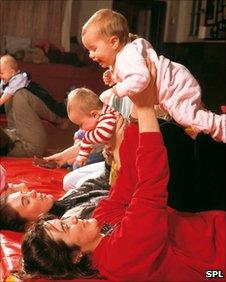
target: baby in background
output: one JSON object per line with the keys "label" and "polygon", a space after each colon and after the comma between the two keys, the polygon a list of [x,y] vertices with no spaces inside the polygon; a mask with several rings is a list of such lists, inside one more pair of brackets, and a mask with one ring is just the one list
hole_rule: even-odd
{"label": "baby in background", "polygon": [[104,105],[96,94],[90,90],[85,88],[77,88],[69,93],[68,98],[67,108],[68,116],[71,121],[79,126],[85,133],[81,140],[81,144],[79,152],[75,162],[79,166],[83,166],[85,164],[94,144],[104,144],[108,143],[112,136],[114,132],[117,119],[118,112],[106,105]]}
{"label": "baby in background", "polygon": [[207,110],[202,107],[201,96],[201,90],[199,84],[189,71],[182,65],[171,61],[163,56],[158,56],[149,42],[142,38],[140,38],[130,41],[128,25],[127,21],[123,15],[108,9],[103,9],[96,12],[84,25],[82,31],[82,41],[84,45],[89,51],[91,59],[97,62],[104,68],[108,68],[103,77],[105,84],[114,85],[112,93],[121,97],[135,95],[143,90],[147,87],[150,80],[150,75],[146,63],[148,58],[155,64],[157,71],[157,79],[156,83],[158,92],[158,99],[157,103],[165,110],[166,110],[173,119],[184,127],[189,127],[196,133],[203,132],[210,135],[218,141],[222,141],[226,144],[226,115],[218,115]]}
{"label": "baby in background", "polygon": [[18,89],[22,88],[27,86],[29,82],[27,74],[24,72],[20,72],[18,65],[16,61],[12,56],[8,55],[5,55],[0,58],[0,80],[1,78],[0,87],[0,106],[6,103],[14,94]]}

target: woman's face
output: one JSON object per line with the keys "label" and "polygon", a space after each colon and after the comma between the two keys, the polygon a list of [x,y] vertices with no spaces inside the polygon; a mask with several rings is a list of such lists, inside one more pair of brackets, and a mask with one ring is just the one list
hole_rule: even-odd
{"label": "woman's face", "polygon": [[40,214],[44,214],[48,212],[52,207],[54,202],[54,199],[52,195],[47,194],[43,193],[39,193],[34,190],[33,190],[29,192],[18,192],[10,194],[7,199],[7,204],[19,213],[21,217],[25,218],[29,221],[32,221],[36,219]]}
{"label": "woman's face", "polygon": [[99,242],[103,236],[100,233],[100,229],[98,226],[97,220],[92,218],[87,220],[85,219],[81,220],[74,216],[72,216],[65,219],[57,219],[49,220],[45,222],[45,229],[47,233],[54,241],[58,241],[62,240],[69,246],[76,245],[80,247],[82,252],[89,252],[93,250]]}

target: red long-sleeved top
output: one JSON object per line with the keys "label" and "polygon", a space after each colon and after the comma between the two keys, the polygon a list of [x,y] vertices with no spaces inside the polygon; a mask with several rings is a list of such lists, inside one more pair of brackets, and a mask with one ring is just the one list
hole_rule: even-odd
{"label": "red long-sleeved top", "polygon": [[105,221],[113,226],[113,232],[104,237],[93,253],[92,257],[94,266],[99,270],[100,274],[113,281],[201,281],[205,280],[205,271],[219,269],[225,276],[225,212],[217,211],[202,212],[197,214],[177,212],[166,207],[167,194],[166,189],[168,178],[167,156],[160,133],[143,133],[139,135],[139,145],[137,150],[138,133],[136,125],[132,124],[127,128],[120,152],[122,159],[122,168],[119,173],[118,180],[112,188],[109,199],[102,201],[95,211],[94,216],[102,225]]}

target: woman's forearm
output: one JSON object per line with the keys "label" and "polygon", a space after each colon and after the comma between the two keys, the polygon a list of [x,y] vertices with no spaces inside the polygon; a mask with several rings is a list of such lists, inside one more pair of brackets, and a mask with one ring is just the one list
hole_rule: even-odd
{"label": "woman's forearm", "polygon": [[139,126],[139,131],[140,133],[145,132],[159,132],[160,130],[158,122],[156,116],[154,108],[148,107],[150,108],[137,108],[137,114]]}

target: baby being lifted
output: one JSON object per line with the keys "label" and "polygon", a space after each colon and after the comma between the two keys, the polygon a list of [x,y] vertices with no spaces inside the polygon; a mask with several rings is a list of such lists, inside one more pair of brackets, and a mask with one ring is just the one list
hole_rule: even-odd
{"label": "baby being lifted", "polygon": [[108,143],[112,136],[114,132],[117,119],[118,112],[103,103],[95,93],[88,89],[84,88],[77,88],[69,93],[67,106],[68,116],[71,121],[76,124],[85,131],[84,137],[82,138],[79,152],[75,162],[77,166],[81,166],[85,165],[87,159],[92,149],[94,144],[104,144]]}
{"label": "baby being lifted", "polygon": [[163,56],[158,56],[150,43],[143,38],[139,38],[131,42],[129,35],[128,23],[123,15],[108,9],[103,9],[96,12],[85,24],[82,31],[82,41],[84,45],[89,51],[91,59],[97,62],[104,68],[108,68],[103,77],[105,84],[114,85],[112,93],[120,97],[135,95],[143,90],[147,87],[150,80],[150,75],[145,61],[149,59],[155,64],[157,71],[157,79],[156,84],[158,92],[157,103],[177,122],[185,127],[189,127],[196,133],[203,132],[210,135],[218,141],[222,141],[226,144],[226,115],[218,115],[203,108],[201,98],[201,90],[199,84],[189,71],[182,65],[171,61]]}

